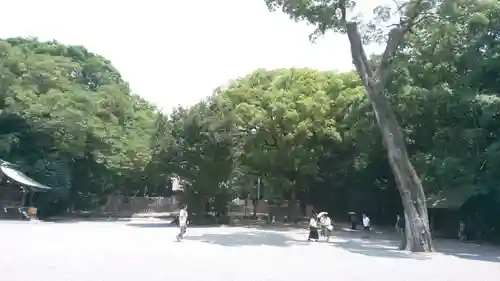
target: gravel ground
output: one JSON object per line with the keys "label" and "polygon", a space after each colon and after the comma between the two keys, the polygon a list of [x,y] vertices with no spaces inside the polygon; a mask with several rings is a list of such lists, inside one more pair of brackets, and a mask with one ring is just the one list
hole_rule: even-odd
{"label": "gravel ground", "polygon": [[262,230],[240,227],[189,228],[184,242],[175,242],[176,229],[152,220],[129,222],[91,222],[69,223],[0,222],[0,281],[7,281],[101,281],[178,281],[216,281],[280,281],[311,280],[323,278],[338,278],[345,281],[353,280],[442,281],[498,281],[500,274],[500,249],[446,241],[436,241],[437,248],[442,252],[433,254],[411,254],[395,250],[395,242],[378,238],[362,239],[354,234],[342,234],[329,242],[304,242],[308,231],[295,229],[279,230]]}

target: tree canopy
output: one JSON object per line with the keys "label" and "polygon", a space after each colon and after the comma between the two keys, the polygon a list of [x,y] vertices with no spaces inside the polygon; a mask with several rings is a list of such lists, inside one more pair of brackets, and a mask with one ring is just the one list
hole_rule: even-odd
{"label": "tree canopy", "polygon": [[[130,180],[136,180],[152,158],[151,139],[155,130],[155,108],[137,96],[131,95],[128,85],[124,82],[116,69],[105,59],[89,52],[85,48],[76,46],[66,46],[56,42],[40,42],[35,39],[13,38],[0,41],[2,61],[1,66],[2,80],[0,84],[1,101],[0,130],[1,143],[0,158],[17,163],[30,174],[61,192],[62,198],[69,200],[72,206],[79,208],[86,208],[103,200],[103,196],[117,191],[116,187]],[[119,190],[123,193],[134,192],[131,190]]]}

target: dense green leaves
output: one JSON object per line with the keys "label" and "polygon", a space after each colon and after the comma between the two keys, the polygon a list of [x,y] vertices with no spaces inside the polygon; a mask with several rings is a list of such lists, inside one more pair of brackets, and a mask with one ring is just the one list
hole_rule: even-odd
{"label": "dense green leaves", "polygon": [[2,75],[0,87],[1,98],[0,135],[2,142],[0,158],[21,164],[28,173],[53,186],[64,194],[73,194],[68,199],[70,204],[77,204],[78,198],[93,197],[98,201],[104,196],[113,192],[126,193],[128,189],[120,187],[126,180],[127,176],[140,174],[151,160],[152,154],[150,138],[154,135],[156,114],[154,108],[139,98],[131,95],[127,85],[121,79],[117,71],[104,59],[89,52],[82,47],[67,46],[54,42],[40,42],[34,39],[15,38],[0,41],[2,61],[0,68]]}
{"label": "dense green leaves", "polygon": [[[214,95],[193,106],[179,108],[167,116],[159,114],[152,105],[131,94],[126,83],[108,61],[79,47],[29,39],[16,38],[0,41],[0,158],[18,164],[34,178],[55,188],[61,196],[43,199],[49,202],[63,200],[76,209],[89,209],[101,205],[109,194],[138,195],[165,195],[169,177],[178,176],[185,184],[185,198],[193,211],[201,213],[210,205],[220,214],[234,197],[255,198],[257,177],[261,179],[261,196],[265,199],[296,199],[341,213],[354,210],[368,211],[375,216],[390,217],[400,208],[400,201],[372,110],[359,76],[354,72],[340,73],[303,69],[257,70],[217,90]],[[394,60],[386,94],[403,129],[408,150],[427,194],[436,194],[443,191],[466,195],[499,191],[500,145],[498,132],[500,108],[499,28],[500,6],[494,1],[472,6],[466,1],[453,1],[442,4],[438,15],[415,26]],[[287,7],[297,19],[308,16],[311,21],[325,11],[317,10],[315,15],[306,15],[300,7]],[[333,1],[296,1],[298,6],[313,2],[320,6]]]}
{"label": "dense green leaves", "polygon": [[307,69],[290,69],[270,71],[259,70],[244,78],[238,80],[221,93],[221,97],[226,101],[229,107],[233,108],[240,126],[253,133],[248,136],[242,162],[252,168],[255,174],[266,175],[266,180],[281,184],[285,188],[307,188],[307,179],[312,179],[317,173],[317,159],[325,153],[323,146],[319,145],[322,140],[339,140],[340,136],[336,129],[335,119],[330,118],[332,109],[332,104],[328,92],[331,86],[331,77],[335,74],[323,73]]}

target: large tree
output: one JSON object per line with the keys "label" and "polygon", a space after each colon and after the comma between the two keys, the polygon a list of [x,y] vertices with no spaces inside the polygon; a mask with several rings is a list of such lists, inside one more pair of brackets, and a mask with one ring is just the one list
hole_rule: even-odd
{"label": "large tree", "polygon": [[275,196],[291,200],[290,216],[293,220],[296,214],[295,208],[299,193],[306,192],[318,173],[318,159],[325,154],[321,141],[326,140],[339,141],[340,137],[336,128],[336,120],[331,117],[331,100],[327,93],[332,87],[333,78],[337,74],[307,69],[278,69],[273,71],[258,70],[236,81],[225,89],[220,94],[226,105],[234,111],[239,125],[247,132],[254,132],[246,139],[245,152],[242,156],[242,163],[248,167],[250,171],[261,178],[266,185],[265,191],[267,199]]}
{"label": "large tree", "polygon": [[[401,14],[400,20],[389,31],[384,52],[374,67],[369,61],[363,45],[363,39],[359,29],[359,22],[348,14],[350,10],[356,3],[348,0],[304,0],[300,1],[292,0],[265,0],[270,10],[280,9],[295,20],[305,20],[317,27],[316,34],[323,34],[329,30],[345,32],[349,39],[353,63],[363,83],[368,97],[371,102],[388,154],[389,161],[398,186],[405,211],[407,243],[406,248],[412,251],[433,251],[432,241],[429,226],[426,201],[421,181],[410,161],[405,142],[405,137],[385,95],[386,86],[390,81],[391,63],[395,56],[407,33],[426,16],[428,11],[433,5],[432,1],[420,0],[412,0],[399,4],[398,10]],[[381,19],[387,19],[391,11],[386,7],[377,7],[377,11]],[[374,27],[373,23],[368,26]]]}
{"label": "large tree", "polygon": [[198,215],[203,214],[207,206],[230,193],[227,187],[227,182],[232,174],[235,160],[233,147],[236,134],[235,127],[230,116],[225,114],[219,103],[217,97],[212,97],[188,108],[179,108],[172,113],[169,120],[169,130],[172,138],[166,152],[161,155],[164,165],[171,173],[185,182],[184,198],[190,207],[190,211]]}
{"label": "large tree", "polygon": [[127,195],[134,194],[144,186],[144,169],[151,160],[153,152],[151,145],[154,134],[157,115],[154,107],[138,97],[131,94],[127,84],[109,61],[79,46],[69,46],[55,42],[41,42],[35,39],[13,38],[0,41],[1,61],[0,102],[0,157],[17,164],[30,175],[52,187],[62,195],[58,198],[77,208],[91,208],[101,205],[109,194],[118,193]]}
{"label": "large tree", "polygon": [[498,110],[498,80],[494,78],[498,75],[497,58],[499,51],[497,40],[498,36],[498,24],[499,2],[486,0],[472,6],[473,1],[449,1],[440,7],[439,17],[428,18],[425,25],[416,26],[405,42],[406,49],[399,53],[394,63],[394,82],[389,87],[389,91],[400,93],[392,96],[409,141],[408,147],[425,187],[426,193],[452,193],[463,198],[479,193],[484,193],[497,188],[496,177],[492,174],[498,156],[495,127]]}

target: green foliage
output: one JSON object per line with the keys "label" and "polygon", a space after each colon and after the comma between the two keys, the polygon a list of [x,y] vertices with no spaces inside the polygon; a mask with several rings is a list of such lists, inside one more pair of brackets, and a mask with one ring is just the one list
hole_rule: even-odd
{"label": "green foliage", "polygon": [[[180,107],[168,116],[161,115],[150,104],[131,94],[126,83],[108,61],[80,47],[62,45],[56,42],[39,42],[34,39],[15,38],[0,41],[0,158],[18,164],[35,179],[55,188],[57,196],[46,196],[39,200],[54,205],[61,200],[80,210],[101,205],[109,194],[138,195],[167,195],[165,188],[169,177],[178,175],[185,183],[185,198],[191,210],[200,214],[209,206],[222,215],[228,202],[237,196],[255,198],[256,179],[261,177],[263,199],[294,198],[342,213],[362,208],[374,215],[393,214],[400,206],[400,201],[373,112],[358,74],[352,72],[338,73],[304,69],[257,70],[216,91],[213,96],[190,107]],[[500,5],[495,1],[472,5],[470,1],[442,1],[438,12],[413,28],[394,60],[386,94],[403,129],[409,153],[428,194],[444,191],[465,195],[497,191],[500,183],[500,145],[498,131],[500,119],[499,47]],[[295,19],[307,18],[312,23],[331,9],[323,5],[336,1],[293,1],[297,6],[284,6],[285,1],[267,1],[271,8],[284,8]],[[327,22],[319,31],[341,26],[335,22]],[[374,56],[371,63],[378,62],[380,57]]]}
{"label": "green foliage", "polygon": [[169,171],[174,175],[180,177],[186,184],[187,199],[191,210],[197,213],[203,212],[207,203],[213,201],[217,196],[230,192],[227,188],[227,182],[232,173],[235,161],[233,146],[234,142],[233,122],[230,117],[225,115],[216,97],[201,102],[189,109],[179,108],[170,117],[169,126],[172,141],[166,145],[167,149],[162,156],[161,160]]}
{"label": "green foliage", "polygon": [[[67,46],[54,42],[40,42],[35,39],[13,38],[0,41],[0,54],[2,58],[0,68],[2,78],[0,82],[0,137],[2,141],[0,148],[0,157],[19,164],[32,176],[54,187],[63,200],[67,200],[72,207],[84,198],[94,198],[98,201],[104,196],[114,193],[134,193],[137,186],[121,187],[131,176],[138,177],[151,160],[152,156],[151,140],[155,132],[156,109],[139,98],[131,95],[127,85],[108,61],[89,52],[83,47]],[[79,202],[82,204],[88,207],[88,202]]]}
{"label": "green foliage", "polygon": [[270,71],[259,70],[239,80],[220,93],[221,97],[235,113],[239,125],[249,132],[254,131],[254,135],[248,135],[244,150],[242,163],[250,168],[253,173],[264,176],[267,181],[280,182],[283,188],[291,188],[302,189],[307,188],[307,179],[314,178],[318,171],[317,166],[318,157],[326,153],[319,142],[323,140],[340,140],[340,136],[337,131],[335,119],[330,118],[332,109],[329,94],[333,73],[324,73],[307,69],[286,69]]}
{"label": "green foliage", "polygon": [[394,84],[390,87],[390,91],[398,91],[399,95],[392,96],[407,133],[409,146],[413,153],[416,166],[428,191],[446,190],[465,194],[490,191],[497,188],[498,178],[491,173],[497,168],[494,159],[497,136],[496,129],[498,125],[496,116],[500,110],[498,100],[499,92],[497,58],[499,51],[497,42],[499,6],[495,1],[484,1],[476,5],[471,5],[472,1],[448,1],[442,7],[440,17],[430,19],[409,36],[403,53],[398,56],[394,73]]}

